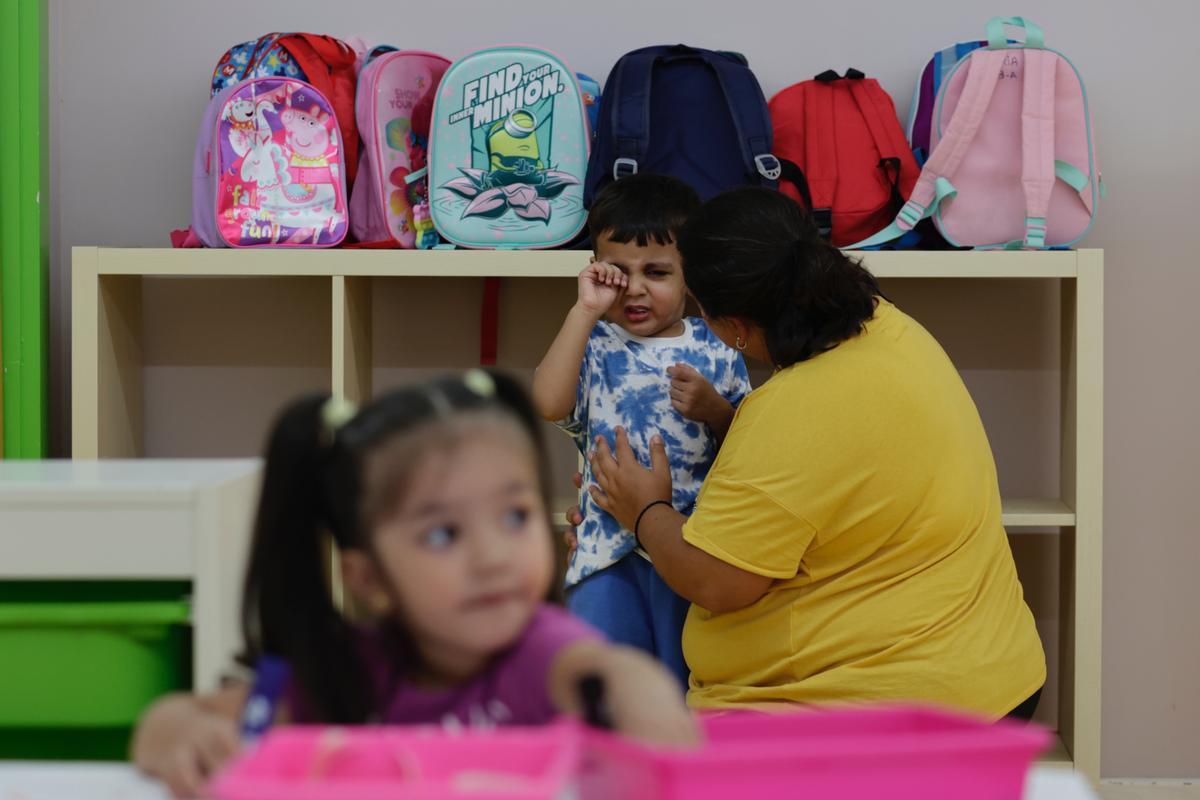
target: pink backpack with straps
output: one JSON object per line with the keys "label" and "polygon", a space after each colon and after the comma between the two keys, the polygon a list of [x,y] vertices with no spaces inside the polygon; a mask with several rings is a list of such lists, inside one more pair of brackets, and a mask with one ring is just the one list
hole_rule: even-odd
{"label": "pink backpack with straps", "polygon": [[357,120],[362,142],[362,154],[359,172],[351,195],[350,212],[352,231],[359,242],[403,248],[433,247],[439,240],[429,219],[427,154],[432,108],[437,88],[451,62],[442,56],[421,51],[396,50],[378,55],[363,68],[359,76],[356,107]]}
{"label": "pink backpack with straps", "polygon": [[[1059,52],[1045,48],[1042,29],[1021,17],[991,19],[987,27],[989,46],[971,52],[956,65],[939,90],[931,133],[931,153],[908,200],[890,227],[850,247],[867,247],[896,239],[928,216],[951,245],[980,248],[1037,249],[1074,246],[1090,231],[1103,190],[1095,153],[1092,115],[1081,77],[1072,63]],[[1004,30],[1007,25],[1024,30],[1024,42],[1010,43]]]}

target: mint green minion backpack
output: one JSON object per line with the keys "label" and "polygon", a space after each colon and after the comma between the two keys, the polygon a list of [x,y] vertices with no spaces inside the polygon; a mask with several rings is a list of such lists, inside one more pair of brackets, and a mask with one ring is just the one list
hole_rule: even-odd
{"label": "mint green minion backpack", "polygon": [[454,62],[443,76],[434,105],[429,152],[430,211],[434,225],[443,238],[456,245],[471,248],[553,248],[575,239],[587,220],[582,188],[591,145],[585,96],[573,71],[556,55],[534,47],[506,46],[480,50]]}

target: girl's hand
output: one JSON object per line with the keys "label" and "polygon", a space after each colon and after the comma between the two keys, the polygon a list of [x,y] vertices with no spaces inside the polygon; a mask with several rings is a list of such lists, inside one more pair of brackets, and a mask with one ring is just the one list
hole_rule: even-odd
{"label": "girl's hand", "polygon": [[226,687],[204,695],[176,694],[162,698],[150,706],[139,721],[131,743],[132,760],[140,770],[165,783],[175,797],[197,797],[214,774],[222,768],[240,750],[237,723],[249,692],[248,686],[239,684]]}
{"label": "girl's hand", "polygon": [[230,719],[214,714],[205,714],[196,717],[173,747],[160,753],[159,763],[148,765],[150,772],[167,784],[173,795],[178,798],[197,798],[211,778],[232,758],[238,753],[240,747],[236,725]]}
{"label": "girl's hand", "polygon": [[709,381],[694,368],[684,363],[678,363],[666,370],[670,383],[670,398],[673,407],[687,419],[712,425],[718,419],[731,414],[732,406],[725,398],[721,396]]}
{"label": "girl's hand", "polygon": [[596,448],[589,457],[595,482],[589,491],[597,505],[612,516],[627,530],[632,531],[638,515],[648,504],[656,500],[665,500],[670,504],[672,497],[672,482],[669,462],[662,438],[656,435],[651,440],[651,468],[647,469],[641,466],[633,452],[623,426],[616,429],[616,452],[611,451],[602,436],[596,438]]}
{"label": "girl's hand", "polygon": [[619,268],[605,262],[593,261],[578,276],[578,294],[577,305],[598,319],[608,312],[628,283],[627,277]]}
{"label": "girl's hand", "polygon": [[623,663],[620,678],[615,676],[606,682],[607,707],[614,728],[624,735],[654,744],[683,746],[700,744],[698,725],[684,703],[681,688],[676,678],[654,661],[639,651],[623,648],[619,655]]}
{"label": "girl's hand", "polygon": [[586,713],[579,685],[585,677],[598,677],[603,683],[602,703],[613,728],[621,734],[659,745],[696,745],[700,738],[697,724],[684,703],[683,689],[674,676],[655,660],[638,650],[589,640],[568,645],[556,656],[549,675],[549,693],[558,710],[577,717],[584,717]]}

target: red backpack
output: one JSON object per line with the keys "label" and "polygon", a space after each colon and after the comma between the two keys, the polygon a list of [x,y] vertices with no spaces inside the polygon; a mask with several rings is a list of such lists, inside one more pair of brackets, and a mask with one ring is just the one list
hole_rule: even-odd
{"label": "red backpack", "polygon": [[835,247],[856,243],[887,226],[911,192],[920,172],[898,120],[893,101],[876,81],[851,68],[844,78],[832,70],[778,92],[769,103],[774,138],[773,153],[780,159],[783,171],[779,189],[807,207],[812,213],[822,233]]}

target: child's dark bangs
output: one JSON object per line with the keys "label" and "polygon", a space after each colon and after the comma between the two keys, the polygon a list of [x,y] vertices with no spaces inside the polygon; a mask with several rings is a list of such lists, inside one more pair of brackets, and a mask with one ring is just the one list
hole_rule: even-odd
{"label": "child's dark bangs", "polygon": [[668,225],[639,223],[631,222],[623,225],[614,225],[605,230],[597,231],[597,236],[604,235],[611,241],[618,244],[626,244],[632,241],[639,247],[646,247],[652,242],[662,246],[672,245],[675,241],[674,229]]}

